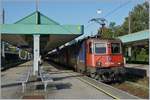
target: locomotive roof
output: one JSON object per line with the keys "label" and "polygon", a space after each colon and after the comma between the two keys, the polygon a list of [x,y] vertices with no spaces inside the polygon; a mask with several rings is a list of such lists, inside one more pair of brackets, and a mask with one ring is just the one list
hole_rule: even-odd
{"label": "locomotive roof", "polygon": [[121,42],[121,40],[117,38],[104,38],[97,36],[99,37],[93,36],[95,37],[87,37],[80,40],[77,42],[83,42],[85,40],[98,40],[101,41],[99,40],[104,41],[116,41]]}
{"label": "locomotive roof", "polygon": [[[108,38],[94,37],[86,37],[88,38],[84,38],[73,43],[69,45],[65,46],[59,50],[66,49],[68,47],[76,45],[78,45],[79,42],[79,44],[85,41],[86,40],[94,40],[98,41],[111,42],[115,41],[119,42],[123,42],[119,39],[117,38]],[[58,51],[55,52],[51,54],[54,54]]]}
{"label": "locomotive roof", "polygon": [[75,42],[67,46],[69,46],[73,45],[84,42],[86,40],[96,40],[100,41],[111,42],[115,41],[122,42],[120,39],[116,38],[104,38],[97,36],[95,36],[91,37],[93,36],[90,36],[86,37]]}
{"label": "locomotive roof", "polygon": [[89,38],[89,40],[93,40],[104,41],[117,41],[121,42],[121,40],[120,39],[112,38]]}

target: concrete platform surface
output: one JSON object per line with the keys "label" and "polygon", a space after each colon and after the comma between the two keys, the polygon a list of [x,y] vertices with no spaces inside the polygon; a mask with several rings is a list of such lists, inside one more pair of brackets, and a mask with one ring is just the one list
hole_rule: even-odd
{"label": "concrete platform surface", "polygon": [[49,69],[50,72],[51,70],[51,74],[50,74],[54,81],[54,82],[48,85],[47,90],[48,91],[44,92],[44,87],[42,83],[39,79],[36,80],[32,77],[30,77],[30,79],[28,83],[24,93],[22,93],[22,88],[21,84],[17,84],[15,81],[20,75],[22,73],[26,71],[29,67],[29,65],[27,66],[20,66],[12,68],[1,73],[2,75],[2,80],[1,78],[2,84],[1,92],[2,96],[1,99],[21,99],[25,97],[29,97],[30,98],[31,96],[36,97],[36,96],[41,97],[45,96],[43,97],[46,99],[112,99],[111,97],[99,91],[93,87],[81,81],[76,78],[77,76],[70,75],[71,71],[67,71],[67,72],[62,70],[59,72],[51,66],[44,66],[45,69]]}

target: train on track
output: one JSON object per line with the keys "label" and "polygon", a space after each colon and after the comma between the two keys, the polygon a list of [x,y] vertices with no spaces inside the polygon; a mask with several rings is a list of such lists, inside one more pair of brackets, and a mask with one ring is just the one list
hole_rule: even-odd
{"label": "train on track", "polygon": [[5,57],[1,57],[1,71],[14,67],[20,64],[24,63],[28,61],[28,59],[20,59],[18,54],[12,53],[5,53]]}
{"label": "train on track", "polygon": [[76,71],[82,73],[83,73],[97,80],[106,82],[107,81],[121,80],[124,74],[125,74],[124,63],[124,59],[122,51],[122,43],[120,40],[116,39],[108,39],[93,37],[88,37],[90,38],[83,39],[71,45],[65,46],[64,48],[60,49],[59,49],[55,52],[52,53],[48,55],[48,59],[52,61],[72,68]]}

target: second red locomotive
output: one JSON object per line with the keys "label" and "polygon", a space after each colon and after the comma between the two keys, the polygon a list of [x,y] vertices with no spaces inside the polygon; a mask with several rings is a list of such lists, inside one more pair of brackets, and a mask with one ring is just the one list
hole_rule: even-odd
{"label": "second red locomotive", "polygon": [[57,63],[62,64],[66,66],[71,67],[75,69],[75,71],[82,73],[86,73],[86,75],[101,81],[106,81],[119,80],[121,79],[123,74],[124,74],[124,61],[122,51],[122,43],[120,40],[116,39],[105,39],[93,37],[85,39],[84,39],[76,43],[65,47],[61,49],[54,53],[51,53],[49,56],[50,59]]}

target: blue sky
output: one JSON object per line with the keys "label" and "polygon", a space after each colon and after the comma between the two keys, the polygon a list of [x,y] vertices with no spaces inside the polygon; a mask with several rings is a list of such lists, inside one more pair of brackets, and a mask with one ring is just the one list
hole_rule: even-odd
{"label": "blue sky", "polygon": [[[119,6],[129,1],[130,2],[126,5],[117,10],[113,13],[106,17],[105,18],[108,22],[108,23],[112,21],[119,25],[123,23],[125,17],[127,17],[129,12],[130,11],[134,8],[133,7],[144,2],[146,0],[39,0],[39,11],[50,18],[60,23],[61,24],[80,24],[85,26],[85,34],[86,36],[92,34],[90,33],[96,34],[97,30],[99,26],[98,24],[94,23],[90,25],[89,25],[88,21],[92,18],[102,17],[109,13],[110,12],[115,9]],[[13,23],[22,18],[35,11],[35,0],[3,0],[1,5],[5,10],[6,17],[5,19],[5,23],[9,23],[9,24]],[[96,13],[97,9],[101,9],[103,13],[99,14]],[[90,27],[86,28],[88,24],[89,26]]]}

